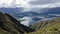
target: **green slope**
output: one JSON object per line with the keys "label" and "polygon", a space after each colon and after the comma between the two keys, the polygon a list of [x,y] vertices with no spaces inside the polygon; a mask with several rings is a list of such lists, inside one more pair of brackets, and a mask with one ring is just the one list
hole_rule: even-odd
{"label": "green slope", "polygon": [[60,18],[56,18],[52,20],[50,20],[42,21],[42,22],[35,24],[31,26],[29,26],[37,31],[30,33],[28,34],[60,34]]}

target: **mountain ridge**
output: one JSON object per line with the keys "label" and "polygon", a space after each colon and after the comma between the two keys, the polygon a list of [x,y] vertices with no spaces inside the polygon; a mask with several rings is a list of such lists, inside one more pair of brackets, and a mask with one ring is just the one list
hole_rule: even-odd
{"label": "mountain ridge", "polygon": [[20,34],[21,33],[22,34],[27,33],[35,31],[34,30],[28,27],[21,24],[20,25],[20,21],[16,20],[15,18],[10,15],[5,13],[4,15],[1,11],[0,13],[0,34],[10,34],[8,33],[15,34]]}
{"label": "mountain ridge", "polygon": [[56,18],[55,18],[51,20],[47,20],[36,23],[36,24],[31,25],[29,26],[37,31],[30,33],[28,34],[60,34],[60,17]]}

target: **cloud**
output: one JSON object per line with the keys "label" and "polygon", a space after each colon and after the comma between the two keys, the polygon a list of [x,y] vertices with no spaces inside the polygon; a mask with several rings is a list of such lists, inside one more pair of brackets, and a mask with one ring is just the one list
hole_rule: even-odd
{"label": "cloud", "polygon": [[48,14],[48,15],[59,16],[60,16],[60,14]]}
{"label": "cloud", "polygon": [[30,17],[23,17],[22,20],[25,20],[20,23],[23,24],[27,26],[29,26],[30,21],[31,23],[32,18]]}
{"label": "cloud", "polygon": [[[55,3],[46,4],[40,5],[41,4],[37,5],[30,5],[27,7],[22,7],[24,8],[23,12],[33,11],[38,12],[36,11],[41,12],[42,9],[45,8],[51,8],[60,7],[60,2],[57,2]],[[43,11],[42,10],[42,12],[43,12]]]}
{"label": "cloud", "polygon": [[14,7],[12,8],[16,7],[20,7],[27,6],[29,1],[30,0],[0,0],[0,7],[10,8]]}
{"label": "cloud", "polygon": [[57,18],[55,17],[51,18],[44,18],[40,21],[50,20],[55,19],[53,18]]}
{"label": "cloud", "polygon": [[0,7],[10,7],[12,4],[13,0],[0,0]]}
{"label": "cloud", "polygon": [[36,0],[29,2],[29,3],[33,5],[37,5],[42,4],[40,5],[44,4],[48,4],[53,3],[60,2],[60,0]]}
{"label": "cloud", "polygon": [[4,7],[7,8],[5,7],[10,8],[14,7],[12,8],[17,7],[22,7],[27,9],[34,8],[44,8],[51,7],[57,5],[56,3],[58,3],[59,7],[60,6],[59,2],[60,4],[60,0],[0,0],[0,7]]}

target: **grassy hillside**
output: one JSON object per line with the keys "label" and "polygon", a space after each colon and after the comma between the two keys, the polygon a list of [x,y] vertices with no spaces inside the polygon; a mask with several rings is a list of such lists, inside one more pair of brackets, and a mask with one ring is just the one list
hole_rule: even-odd
{"label": "grassy hillside", "polygon": [[60,18],[56,18],[52,20],[50,20],[42,21],[42,22],[34,24],[35,25],[29,26],[37,31],[30,33],[28,34],[60,34]]}

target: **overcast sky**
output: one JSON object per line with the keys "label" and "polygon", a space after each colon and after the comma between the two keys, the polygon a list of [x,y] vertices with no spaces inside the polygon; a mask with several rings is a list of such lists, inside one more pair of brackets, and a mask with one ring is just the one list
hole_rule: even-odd
{"label": "overcast sky", "polygon": [[38,5],[41,4],[39,5],[44,4],[48,4],[53,3],[60,2],[60,0],[36,0],[29,2],[33,5]]}
{"label": "overcast sky", "polygon": [[42,7],[40,8],[44,7],[48,7],[50,5],[54,6],[54,5],[58,4],[56,5],[60,5],[60,0],[0,0],[0,7],[21,7],[30,8],[32,5],[33,8],[39,6],[37,7]]}

